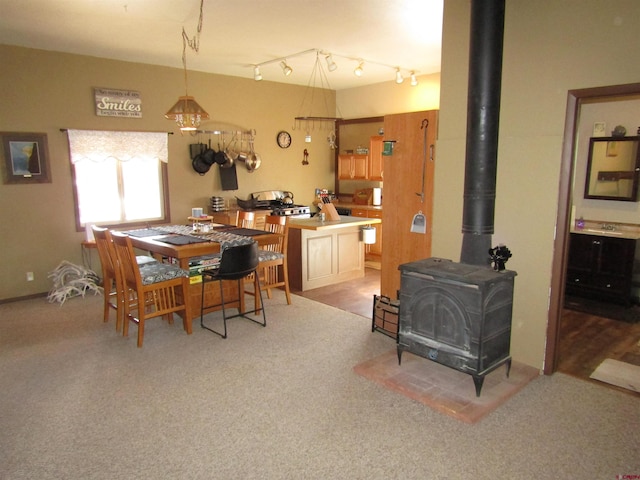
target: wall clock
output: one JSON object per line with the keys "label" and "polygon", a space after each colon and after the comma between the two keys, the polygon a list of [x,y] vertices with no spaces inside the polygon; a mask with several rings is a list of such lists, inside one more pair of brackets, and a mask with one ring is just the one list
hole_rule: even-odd
{"label": "wall clock", "polygon": [[282,131],[277,134],[277,143],[280,148],[288,148],[291,144],[291,136],[288,132],[284,131]]}

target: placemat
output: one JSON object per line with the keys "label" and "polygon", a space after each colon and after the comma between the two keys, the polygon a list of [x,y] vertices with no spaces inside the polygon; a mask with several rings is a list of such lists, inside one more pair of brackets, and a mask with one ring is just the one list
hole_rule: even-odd
{"label": "placemat", "polygon": [[262,230],[253,229],[247,228],[236,228],[232,229],[226,230],[227,233],[230,233],[238,235],[247,236],[255,236],[264,234],[269,233],[269,232]]}
{"label": "placemat", "polygon": [[163,235],[165,232],[155,229],[149,228],[151,229],[139,229],[121,232],[123,233],[130,236],[139,237],[145,237]]}
{"label": "placemat", "polygon": [[159,241],[175,245],[183,245],[199,243],[205,243],[209,241],[209,240],[199,238],[191,236],[185,235],[172,235],[161,238],[158,238]]}

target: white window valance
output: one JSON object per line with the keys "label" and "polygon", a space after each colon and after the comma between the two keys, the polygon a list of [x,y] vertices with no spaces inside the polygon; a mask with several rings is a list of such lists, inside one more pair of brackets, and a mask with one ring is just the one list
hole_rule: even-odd
{"label": "white window valance", "polygon": [[168,163],[168,134],[164,132],[137,132],[82,130],[68,130],[71,162],[76,163],[83,160],[102,161],[112,157],[120,161],[127,161],[135,158],[142,159],[156,159]]}

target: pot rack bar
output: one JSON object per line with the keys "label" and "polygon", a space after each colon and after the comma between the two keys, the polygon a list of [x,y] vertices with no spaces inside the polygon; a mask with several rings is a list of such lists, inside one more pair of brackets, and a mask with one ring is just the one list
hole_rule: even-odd
{"label": "pot rack bar", "polygon": [[256,134],[255,128],[250,130],[197,130],[193,133],[201,134],[230,135],[239,135],[237,134],[244,135],[255,136]]}

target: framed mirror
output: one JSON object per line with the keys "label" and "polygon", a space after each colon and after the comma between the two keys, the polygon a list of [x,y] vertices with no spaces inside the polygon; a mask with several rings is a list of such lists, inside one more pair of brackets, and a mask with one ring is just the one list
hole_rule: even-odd
{"label": "framed mirror", "polygon": [[638,146],[640,137],[595,137],[590,139],[586,181],[584,198],[591,199],[626,201],[638,202],[638,178],[640,170],[640,159]]}

